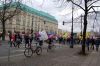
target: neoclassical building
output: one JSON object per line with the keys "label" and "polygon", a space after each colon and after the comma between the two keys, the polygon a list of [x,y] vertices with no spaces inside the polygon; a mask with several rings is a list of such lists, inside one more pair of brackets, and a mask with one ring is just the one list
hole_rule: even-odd
{"label": "neoclassical building", "polygon": [[[14,32],[15,31],[23,32],[27,32],[31,30],[33,30],[33,32],[36,32],[40,30],[41,31],[42,30],[46,30],[49,34],[50,32],[54,33],[58,33],[58,23],[56,19],[54,18],[56,17],[54,17],[49,14],[42,11],[37,10],[24,4],[20,4],[20,6],[21,6],[19,10],[20,10],[20,14],[19,12],[18,15],[16,15],[12,18],[8,20],[7,19],[6,26],[6,32],[10,31]],[[2,31],[2,27],[0,26],[0,31]],[[1,25],[1,22],[0,24]]]}

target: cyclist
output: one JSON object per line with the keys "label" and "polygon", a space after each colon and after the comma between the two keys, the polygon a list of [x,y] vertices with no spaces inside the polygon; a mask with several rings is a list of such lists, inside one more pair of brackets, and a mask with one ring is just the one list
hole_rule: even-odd
{"label": "cyclist", "polygon": [[39,40],[39,45],[42,46],[43,44],[43,40],[41,36],[40,34],[39,38],[38,42]]}

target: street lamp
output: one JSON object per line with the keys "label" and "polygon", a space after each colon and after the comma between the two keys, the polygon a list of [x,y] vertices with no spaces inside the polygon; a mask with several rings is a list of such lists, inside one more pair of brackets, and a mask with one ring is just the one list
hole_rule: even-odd
{"label": "street lamp", "polygon": [[[74,6],[72,2],[72,23],[71,34],[71,43],[70,48],[73,48],[73,14]],[[67,0],[69,2],[72,0]]]}
{"label": "street lamp", "polygon": [[[66,23],[72,23],[71,35],[71,43],[70,48],[73,48],[73,20],[72,22],[67,22],[63,21],[63,25]],[[82,19],[83,16],[81,14],[80,18],[81,16],[81,22],[74,22],[75,23],[81,23],[81,38],[82,36],[82,22],[83,24]]]}
{"label": "street lamp", "polygon": [[72,22],[64,22],[63,20],[63,26],[64,24],[65,23],[72,23],[71,35],[71,43],[70,48],[73,48],[73,20]]}

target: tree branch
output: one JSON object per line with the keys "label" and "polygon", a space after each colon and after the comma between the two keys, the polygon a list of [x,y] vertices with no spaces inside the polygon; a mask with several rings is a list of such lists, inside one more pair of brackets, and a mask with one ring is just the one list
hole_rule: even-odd
{"label": "tree branch", "polygon": [[100,6],[92,6],[95,7],[100,7]]}
{"label": "tree branch", "polygon": [[94,10],[95,14],[97,14],[94,8],[91,8]]}
{"label": "tree branch", "polygon": [[[19,4],[20,0],[15,4],[17,6],[15,7],[14,7],[13,11],[11,10],[10,9],[12,5],[13,1],[11,0],[10,0],[8,4],[7,0],[5,0],[5,4],[4,1],[2,5],[4,5],[0,8],[3,10],[0,10],[0,19],[1,21],[5,21],[11,18],[21,12],[18,12],[18,10],[20,7],[20,2]],[[12,6],[12,8],[13,8],[13,7]]]}
{"label": "tree branch", "polygon": [[20,4],[18,3],[14,11],[12,12],[10,11],[8,16],[6,16],[8,17],[4,19],[7,20],[13,17],[19,13],[20,13],[19,6],[20,8]]}
{"label": "tree branch", "polygon": [[97,0],[93,2],[87,7],[89,7],[95,3],[99,1],[100,1],[100,0]]}
{"label": "tree branch", "polygon": [[83,10],[85,11],[85,9],[81,6],[75,3],[71,0],[70,0],[73,4],[79,7]]}
{"label": "tree branch", "polygon": [[100,6],[90,6],[92,7],[88,8],[88,12],[91,8],[96,7],[100,7]]}

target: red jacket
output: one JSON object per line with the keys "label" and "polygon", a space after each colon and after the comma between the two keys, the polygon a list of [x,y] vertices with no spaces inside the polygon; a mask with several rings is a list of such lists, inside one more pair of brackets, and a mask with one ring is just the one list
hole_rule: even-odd
{"label": "red jacket", "polygon": [[15,35],[13,33],[11,36],[11,41],[15,41]]}

